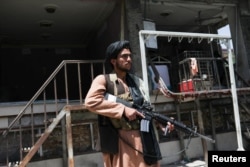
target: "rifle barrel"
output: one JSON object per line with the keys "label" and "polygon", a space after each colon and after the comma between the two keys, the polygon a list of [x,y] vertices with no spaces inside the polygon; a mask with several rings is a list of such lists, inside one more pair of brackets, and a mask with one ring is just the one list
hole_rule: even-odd
{"label": "rifle barrel", "polygon": [[152,112],[151,113],[147,112],[147,114],[153,115],[151,116],[160,122],[163,123],[171,122],[169,123],[173,124],[177,129],[183,130],[181,131],[185,131],[198,136],[210,142],[215,143],[215,140],[208,137],[199,133],[196,131],[190,128],[184,124],[173,119],[171,119],[171,118],[158,113]]}

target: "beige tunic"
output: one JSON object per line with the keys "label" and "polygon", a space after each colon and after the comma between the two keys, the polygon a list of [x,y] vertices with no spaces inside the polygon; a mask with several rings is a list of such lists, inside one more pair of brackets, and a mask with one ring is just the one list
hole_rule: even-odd
{"label": "beige tunic", "polygon": [[[143,155],[134,149],[142,151],[142,145],[139,130],[118,130],[121,137],[119,140],[119,150],[118,154],[113,155],[105,153],[103,154],[104,166],[107,167],[150,167],[150,166],[145,163],[144,164]],[[106,90],[105,86],[106,84],[104,75],[99,75],[94,79],[85,99],[85,105],[88,110],[92,112],[113,118],[121,119],[124,111],[127,107],[120,103],[111,102],[104,99],[104,94]],[[124,140],[133,145],[135,149],[128,146],[123,140]],[[155,165],[151,165],[151,167],[158,167],[160,166],[159,163]],[[118,80],[123,84],[122,80]]]}

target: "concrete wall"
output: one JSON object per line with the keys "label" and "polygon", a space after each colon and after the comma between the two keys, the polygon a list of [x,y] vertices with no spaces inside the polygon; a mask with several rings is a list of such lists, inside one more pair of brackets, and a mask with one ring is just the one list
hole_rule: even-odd
{"label": "concrete wall", "polygon": [[[163,159],[161,160],[161,164],[168,164],[173,163],[179,161],[181,161],[179,152],[182,150],[180,147],[179,141],[170,141],[172,142],[168,142],[160,143],[160,147],[162,152]],[[103,165],[102,156],[100,152],[96,152],[98,153],[95,153],[80,155],[74,157],[75,165],[75,167],[103,167]],[[237,141],[235,132],[229,132],[227,133],[222,133],[217,135],[216,138],[216,142],[218,146],[218,150],[236,150],[237,148]],[[199,159],[203,157],[203,151],[201,141],[201,139],[197,137],[196,138],[192,138],[187,150],[186,151],[188,158],[192,159],[195,158]],[[27,165],[27,167],[62,167],[62,160],[60,157],[59,159],[55,159],[36,162],[32,162]],[[208,149],[209,150],[213,150],[213,147],[211,143],[207,143]],[[185,146],[188,142],[188,140],[185,140]]]}

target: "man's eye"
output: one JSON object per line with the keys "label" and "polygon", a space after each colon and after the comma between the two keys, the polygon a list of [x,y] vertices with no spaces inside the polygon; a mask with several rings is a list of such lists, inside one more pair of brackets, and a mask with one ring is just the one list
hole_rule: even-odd
{"label": "man's eye", "polygon": [[122,54],[121,56],[122,58],[126,58],[127,59],[129,57],[131,57],[131,54]]}

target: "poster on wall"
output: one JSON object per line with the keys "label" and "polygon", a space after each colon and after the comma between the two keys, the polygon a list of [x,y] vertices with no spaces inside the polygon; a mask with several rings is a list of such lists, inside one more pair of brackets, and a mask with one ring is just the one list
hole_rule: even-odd
{"label": "poster on wall", "polygon": [[[147,49],[148,48],[157,49],[158,47],[157,43],[157,39],[156,36],[149,36],[147,40],[145,41]],[[155,27],[155,23],[152,21],[148,20],[144,20],[143,22],[144,30],[153,30],[157,29]]]}

